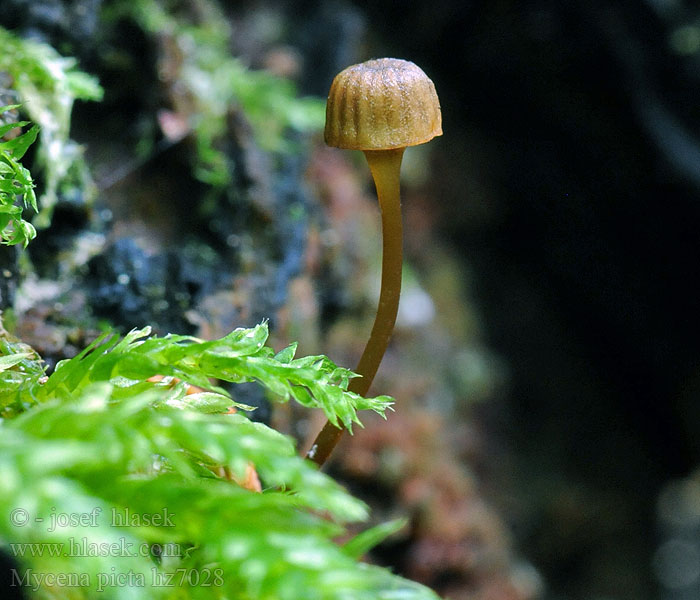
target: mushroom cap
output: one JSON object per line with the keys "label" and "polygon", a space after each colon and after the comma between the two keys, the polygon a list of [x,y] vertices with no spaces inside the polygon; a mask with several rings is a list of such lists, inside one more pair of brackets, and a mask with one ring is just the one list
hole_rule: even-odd
{"label": "mushroom cap", "polygon": [[346,149],[369,150],[395,149],[424,143],[442,134],[440,105],[433,83],[419,67],[412,62],[399,59],[385,58],[371,60],[348,67],[339,73],[332,82],[326,106],[326,121],[324,137],[327,145]]}

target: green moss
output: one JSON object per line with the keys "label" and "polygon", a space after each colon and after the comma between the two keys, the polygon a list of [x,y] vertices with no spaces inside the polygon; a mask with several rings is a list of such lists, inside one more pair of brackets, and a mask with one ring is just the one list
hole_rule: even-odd
{"label": "green moss", "polygon": [[[148,330],[134,331],[121,340],[104,336],[75,358],[61,363],[47,379],[38,357],[25,346],[0,341],[0,404],[8,417],[0,424],[0,514],[0,538],[6,551],[19,563],[15,580],[28,588],[35,584],[32,574],[48,574],[55,585],[36,585],[35,598],[65,598],[66,590],[55,577],[61,573],[81,574],[80,585],[71,589],[71,598],[88,598],[101,591],[109,598],[339,599],[374,599],[437,600],[431,590],[356,560],[358,556],[401,526],[398,522],[370,530],[344,547],[333,541],[346,533],[345,523],[367,519],[367,507],[298,454],[291,439],[241,414],[221,414],[236,403],[225,391],[209,384],[209,377],[231,381],[259,381],[277,400],[296,399],[308,406],[317,406],[344,423],[358,422],[354,411],[367,408],[384,413],[388,398],[364,399],[345,391],[352,373],[319,356],[294,359],[294,345],[276,354],[266,345],[267,327],[263,324],[251,329],[238,329],[222,339],[206,342],[185,336],[148,337]],[[253,463],[265,488],[257,494],[213,474],[217,467],[225,467],[240,481]],[[209,391],[187,395],[186,384],[169,378],[176,376],[207,387]],[[154,374],[167,376],[157,383],[149,380]]]}

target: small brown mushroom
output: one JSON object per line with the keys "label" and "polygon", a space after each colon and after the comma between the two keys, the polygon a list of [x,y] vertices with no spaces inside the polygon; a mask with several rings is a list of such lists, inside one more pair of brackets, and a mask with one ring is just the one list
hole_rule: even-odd
{"label": "small brown mushroom", "polygon": [[[377,313],[371,334],[356,370],[361,377],[351,380],[348,390],[363,395],[367,393],[388,345],[394,326],[398,309],[401,284],[402,258],[402,226],[400,202],[400,170],[403,154],[406,147],[424,143],[442,134],[440,105],[433,83],[418,66],[411,62],[399,59],[383,58],[369,61],[348,67],[336,76],[331,86],[327,102],[325,140],[328,145],[346,149],[363,150],[376,186],[382,217],[383,252],[381,290]],[[327,422],[306,456],[320,465],[324,463],[341,437],[343,430]]]}

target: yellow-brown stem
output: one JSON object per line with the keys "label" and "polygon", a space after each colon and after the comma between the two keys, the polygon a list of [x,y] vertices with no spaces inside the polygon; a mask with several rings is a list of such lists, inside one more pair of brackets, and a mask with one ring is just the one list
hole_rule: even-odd
{"label": "yellow-brown stem", "polygon": [[[377,312],[370,337],[355,371],[360,377],[352,379],[349,385],[348,390],[363,396],[367,394],[388,345],[394,326],[398,309],[401,285],[403,242],[399,177],[404,148],[397,149],[365,151],[365,155],[374,179],[381,211],[383,244],[381,288]],[[319,465],[324,463],[336,445],[343,433],[343,428],[338,428],[328,421],[316,438],[307,456]]]}

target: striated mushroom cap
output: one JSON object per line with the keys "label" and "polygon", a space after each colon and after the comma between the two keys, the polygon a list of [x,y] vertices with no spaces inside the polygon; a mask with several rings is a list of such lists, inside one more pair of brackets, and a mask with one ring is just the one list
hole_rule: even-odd
{"label": "striated mushroom cap", "polygon": [[424,143],[442,134],[440,105],[433,83],[420,68],[411,62],[399,59],[383,58],[368,61],[348,67],[339,73],[332,82],[327,102],[324,139],[328,145],[345,149],[370,150],[395,149]]}

